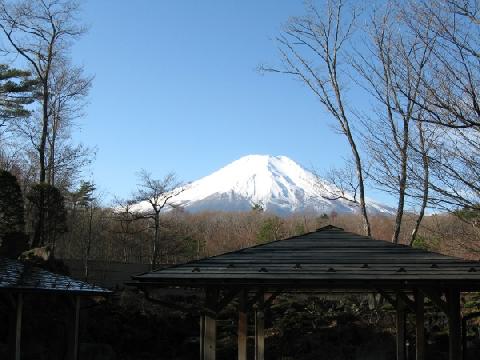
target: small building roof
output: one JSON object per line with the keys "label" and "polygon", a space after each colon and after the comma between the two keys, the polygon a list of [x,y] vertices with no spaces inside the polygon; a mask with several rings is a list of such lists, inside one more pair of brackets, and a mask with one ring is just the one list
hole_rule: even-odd
{"label": "small building roof", "polygon": [[66,293],[80,295],[102,295],[112,292],[98,286],[74,279],[64,275],[59,275],[35,266],[15,260],[9,259],[4,257],[0,257],[0,292],[43,292]]}
{"label": "small building roof", "polygon": [[134,276],[135,285],[141,287],[176,286],[194,287],[229,286],[260,287],[295,291],[310,288],[332,290],[358,289],[356,290],[412,288],[419,286],[456,288],[462,291],[480,290],[480,261],[469,261],[403,245],[399,245],[345,231],[340,228],[329,225],[313,232],[216,256]]}

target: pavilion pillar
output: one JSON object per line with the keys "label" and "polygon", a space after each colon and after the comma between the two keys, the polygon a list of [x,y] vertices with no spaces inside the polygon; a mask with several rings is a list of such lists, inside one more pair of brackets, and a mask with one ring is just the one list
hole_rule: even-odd
{"label": "pavilion pillar", "polygon": [[79,355],[79,335],[80,313],[81,300],[80,296],[75,296],[73,301],[73,305],[71,310],[71,314],[69,315],[68,328],[68,348],[67,346],[68,351],[67,360],[77,360]]}
{"label": "pavilion pillar", "polygon": [[213,289],[207,289],[206,294],[206,312],[201,316],[200,325],[200,360],[215,360],[216,356],[216,323],[215,312],[218,294],[218,291]]}
{"label": "pavilion pillar", "polygon": [[238,344],[238,360],[247,360],[247,349],[248,327],[247,302],[247,290],[242,290],[239,296],[239,307],[238,330],[237,338]]}
{"label": "pavilion pillar", "polygon": [[200,360],[215,360],[216,354],[216,319],[206,314],[202,314],[200,321]]}
{"label": "pavilion pillar", "polygon": [[446,293],[447,298],[448,316],[449,338],[449,360],[460,360],[462,356],[461,339],[461,321],[460,298],[460,292],[455,289],[451,289]]}
{"label": "pavilion pillar", "polygon": [[21,356],[21,337],[22,327],[23,305],[23,293],[19,293],[14,297],[12,297],[12,301],[13,309],[9,316],[9,330],[8,334],[9,350],[9,356],[11,360],[20,360]]}
{"label": "pavilion pillar", "polygon": [[265,324],[264,313],[264,295],[262,294],[259,299],[259,302],[256,310],[255,311],[255,360],[264,360],[265,345],[264,322]]}
{"label": "pavilion pillar", "polygon": [[425,328],[424,323],[425,319],[424,310],[424,296],[422,292],[416,290],[415,295],[415,305],[416,315],[415,313],[416,321],[416,360],[425,360]]}
{"label": "pavilion pillar", "polygon": [[405,304],[403,300],[400,296],[397,296],[396,305],[396,355],[397,353],[396,360],[406,360],[406,308]]}

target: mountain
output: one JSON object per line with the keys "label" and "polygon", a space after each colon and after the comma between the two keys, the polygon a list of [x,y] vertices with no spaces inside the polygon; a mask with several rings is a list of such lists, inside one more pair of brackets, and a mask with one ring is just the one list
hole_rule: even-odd
{"label": "mountain", "polygon": [[[248,211],[256,204],[260,204],[266,211],[282,215],[286,215],[297,212],[330,213],[334,211],[338,213],[355,213],[359,209],[353,203],[343,199],[333,200],[326,198],[335,192],[335,186],[321,179],[286,156],[248,155],[233,162],[211,174],[185,186],[185,190],[173,199],[173,203],[183,206],[187,211],[194,212],[207,210],[220,211]],[[367,199],[367,207],[370,212],[392,214],[394,209]],[[137,205],[141,208],[149,209],[149,204],[145,202]]]}

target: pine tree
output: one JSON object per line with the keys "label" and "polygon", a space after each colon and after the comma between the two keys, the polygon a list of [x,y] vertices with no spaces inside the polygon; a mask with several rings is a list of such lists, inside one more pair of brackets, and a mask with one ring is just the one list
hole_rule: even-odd
{"label": "pine tree", "polygon": [[6,234],[16,232],[24,232],[24,227],[25,223],[24,218],[24,203],[22,193],[19,185],[15,176],[8,171],[0,170],[0,239],[4,237]]}
{"label": "pine tree", "polygon": [[28,248],[28,238],[24,231],[24,203],[22,193],[19,185],[15,176],[8,171],[0,170],[0,255],[13,258],[17,257]]}
{"label": "pine tree", "polygon": [[28,71],[11,68],[5,64],[0,64],[0,125],[7,120],[14,118],[28,117],[31,114],[27,107],[34,101],[35,95],[35,88],[38,84],[37,80],[33,79],[30,72]]}
{"label": "pine tree", "polygon": [[30,204],[34,227],[37,231],[37,225],[40,221],[43,224],[41,232],[36,233],[31,246],[34,247],[50,244],[54,247],[58,235],[67,232],[67,213],[64,198],[59,189],[51,185],[45,184],[34,184],[27,195],[27,199]]}

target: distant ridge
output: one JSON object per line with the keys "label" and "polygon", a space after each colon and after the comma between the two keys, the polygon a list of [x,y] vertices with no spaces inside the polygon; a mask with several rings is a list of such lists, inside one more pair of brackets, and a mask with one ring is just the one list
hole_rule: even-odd
{"label": "distant ridge", "polygon": [[[335,192],[335,186],[318,177],[286,156],[249,155],[236,160],[211,174],[187,185],[181,194],[172,199],[174,203],[182,206],[188,211],[192,212],[207,211],[248,211],[257,203],[266,211],[280,215],[288,215],[294,213],[330,213],[334,211],[341,214],[348,213],[355,213],[359,210],[355,204],[344,199],[333,200],[325,198]],[[379,213],[392,214],[394,209],[371,200],[367,200],[367,208],[372,213]],[[149,209],[149,204],[145,202],[138,205],[140,209]]]}

